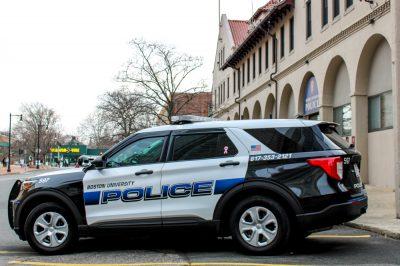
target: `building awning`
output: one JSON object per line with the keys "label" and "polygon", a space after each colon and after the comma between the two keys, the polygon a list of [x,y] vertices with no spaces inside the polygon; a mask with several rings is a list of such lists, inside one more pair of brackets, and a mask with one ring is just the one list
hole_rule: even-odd
{"label": "building awning", "polygon": [[235,67],[250,51],[254,49],[261,39],[265,37],[267,31],[274,28],[275,24],[287,14],[294,6],[294,0],[278,0],[280,1],[275,1],[274,5],[268,9],[267,14],[249,34],[245,40],[241,44],[226,61],[226,62],[222,67],[223,71],[229,67]]}

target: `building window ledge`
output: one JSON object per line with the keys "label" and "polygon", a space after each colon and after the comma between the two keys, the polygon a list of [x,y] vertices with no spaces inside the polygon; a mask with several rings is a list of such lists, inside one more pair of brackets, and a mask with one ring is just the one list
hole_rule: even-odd
{"label": "building window ledge", "polygon": [[354,3],[353,5],[349,7],[345,10],[344,15],[345,16],[354,10],[355,8]]}
{"label": "building window ledge", "polygon": [[322,33],[328,29],[329,28],[329,24],[327,24],[322,27],[320,32]]}
{"label": "building window ledge", "polygon": [[341,18],[341,15],[336,16],[334,19],[333,18],[332,25],[333,25],[338,22]]}
{"label": "building window ledge", "polygon": [[380,128],[376,129],[370,129],[369,128],[368,133],[372,133],[382,131],[389,130],[393,129],[393,126],[389,126],[389,127]]}

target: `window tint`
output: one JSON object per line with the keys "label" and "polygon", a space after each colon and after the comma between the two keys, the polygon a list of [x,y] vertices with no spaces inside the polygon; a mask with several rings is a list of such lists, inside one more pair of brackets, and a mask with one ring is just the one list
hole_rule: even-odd
{"label": "window tint", "polygon": [[322,27],[323,27],[328,24],[328,0],[322,0]]}
{"label": "window tint", "polygon": [[294,40],[295,42],[294,35],[294,18],[293,16],[290,20],[290,45],[289,47],[291,52],[294,48]]}
{"label": "window tint", "polygon": [[339,149],[339,147],[330,141],[321,131],[317,126],[312,127],[290,128],[276,128],[254,129],[249,129],[245,131],[248,133],[273,151],[279,153],[287,153],[308,152],[330,150],[335,149]]}
{"label": "window tint", "polygon": [[272,38],[272,49],[273,57],[272,55],[273,64],[275,64],[277,59],[277,43],[276,34],[274,34]]}
{"label": "window tint", "polygon": [[265,68],[268,69],[269,67],[269,44],[270,43],[266,42],[265,47]]}
{"label": "window tint", "polygon": [[234,156],[239,152],[227,135],[222,133],[220,134],[198,134],[190,135],[176,136],[174,140],[172,161],[194,160],[210,158],[225,157]]}
{"label": "window tint", "polygon": [[340,13],[340,0],[334,0],[333,3],[333,17],[336,18]]}
{"label": "window tint", "polygon": [[353,0],[346,0],[346,8],[348,8],[352,6],[353,4]]}
{"label": "window tint", "polygon": [[282,26],[280,32],[280,36],[281,40],[280,45],[280,53],[282,59],[285,55],[285,30],[284,26]]}
{"label": "window tint", "polygon": [[107,160],[107,167],[113,168],[111,167],[131,166],[145,164],[158,163],[160,160],[164,141],[164,137],[156,137],[154,138],[148,138],[139,140],[131,144],[120,151]]}
{"label": "window tint", "polygon": [[312,15],[311,11],[312,9],[311,5],[311,1],[307,1],[306,4],[306,38],[308,39],[312,34]]}
{"label": "window tint", "polygon": [[259,47],[258,52],[258,56],[259,60],[258,65],[258,73],[261,74],[262,72],[262,47]]}

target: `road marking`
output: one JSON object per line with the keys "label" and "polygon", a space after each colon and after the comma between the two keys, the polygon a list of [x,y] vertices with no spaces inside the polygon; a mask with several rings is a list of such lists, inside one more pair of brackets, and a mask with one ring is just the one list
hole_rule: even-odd
{"label": "road marking", "polygon": [[160,263],[154,262],[147,263],[115,264],[90,264],[68,263],[61,263],[41,262],[19,261],[10,261],[9,264],[17,265],[40,266],[222,266],[226,265],[237,266],[293,266],[295,265],[283,264],[274,264],[252,263],[244,263],[222,262],[192,262],[188,263],[184,262],[181,263],[177,262],[158,262]]}
{"label": "road marking", "polygon": [[32,253],[32,254],[36,252],[28,251],[6,251],[0,250],[0,255],[15,254],[27,254]]}
{"label": "road marking", "polygon": [[332,235],[324,234],[321,234],[317,235],[312,235],[307,238],[369,238],[372,236],[370,235]]}

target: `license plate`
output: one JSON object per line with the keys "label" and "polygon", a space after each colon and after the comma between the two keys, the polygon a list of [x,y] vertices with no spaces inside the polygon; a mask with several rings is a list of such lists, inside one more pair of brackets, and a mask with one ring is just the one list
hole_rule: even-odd
{"label": "license plate", "polygon": [[357,164],[354,164],[354,168],[355,174],[357,178],[360,178],[360,172],[359,168]]}

